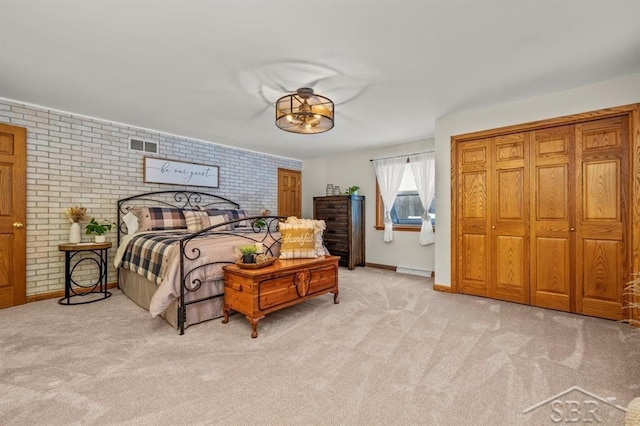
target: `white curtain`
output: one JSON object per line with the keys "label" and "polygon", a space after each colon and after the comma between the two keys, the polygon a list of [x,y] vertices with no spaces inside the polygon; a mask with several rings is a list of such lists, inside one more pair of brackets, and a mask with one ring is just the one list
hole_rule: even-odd
{"label": "white curtain", "polygon": [[385,226],[384,233],[384,241],[389,242],[393,240],[393,226],[390,211],[394,204],[402,179],[403,174],[407,159],[407,157],[400,157],[398,158],[386,158],[373,160],[373,164],[380,192],[384,206],[384,222]]}
{"label": "white curtain", "polygon": [[409,156],[409,160],[412,170],[420,199],[424,210],[422,217],[422,224],[419,239],[419,244],[424,245],[433,244],[435,240],[433,229],[428,213],[428,210],[433,200],[435,192],[435,153],[423,153]]}

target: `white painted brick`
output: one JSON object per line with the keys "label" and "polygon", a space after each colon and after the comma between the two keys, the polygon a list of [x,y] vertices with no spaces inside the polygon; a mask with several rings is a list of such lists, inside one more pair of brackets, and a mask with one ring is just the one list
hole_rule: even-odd
{"label": "white painted brick", "polygon": [[[58,244],[67,242],[70,224],[64,213],[65,208],[72,205],[82,205],[88,208],[90,216],[116,220],[116,200],[143,192],[181,188],[169,185],[143,183],[143,153],[128,150],[130,136],[159,143],[161,157],[220,166],[220,188],[214,189],[191,187],[186,189],[212,193],[237,201],[248,212],[257,214],[263,207],[275,212],[277,208],[277,167],[300,170],[302,162],[244,151],[208,143],[151,132],[104,121],[76,117],[72,115],[0,101],[0,121],[12,124],[23,123],[27,131],[27,295],[63,289],[64,256],[57,248]],[[109,281],[115,281],[116,272],[112,265],[115,248],[109,252]],[[113,241],[117,238],[113,231],[107,237]],[[93,281],[92,271],[83,271],[88,276]],[[83,239],[90,240],[83,233]]]}

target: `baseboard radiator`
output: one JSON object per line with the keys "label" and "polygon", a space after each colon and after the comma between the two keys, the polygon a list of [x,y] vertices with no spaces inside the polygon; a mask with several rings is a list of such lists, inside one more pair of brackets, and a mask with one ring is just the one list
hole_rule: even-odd
{"label": "baseboard radiator", "polygon": [[397,268],[396,266],[396,272],[398,273],[414,275],[426,277],[430,277],[434,276],[432,271],[413,268],[410,268],[398,266]]}

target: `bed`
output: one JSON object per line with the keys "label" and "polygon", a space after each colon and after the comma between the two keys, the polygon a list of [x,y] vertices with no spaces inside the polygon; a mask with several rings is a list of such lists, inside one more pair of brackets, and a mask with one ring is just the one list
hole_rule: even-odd
{"label": "bed", "polygon": [[117,203],[117,236],[118,248],[114,260],[118,273],[118,287],[135,303],[148,310],[153,317],[160,316],[182,334],[187,326],[223,316],[223,302],[224,288],[222,267],[236,262],[239,254],[237,250],[238,246],[259,243],[267,255],[278,256],[280,247],[279,220],[285,219],[277,216],[249,216],[233,201],[213,194],[193,191],[155,191],[121,199]]}

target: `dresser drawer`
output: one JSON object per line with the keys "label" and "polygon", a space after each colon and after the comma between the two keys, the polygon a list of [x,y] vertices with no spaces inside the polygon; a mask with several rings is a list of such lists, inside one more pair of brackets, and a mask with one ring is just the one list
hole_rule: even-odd
{"label": "dresser drawer", "polygon": [[343,210],[342,211],[330,210],[316,209],[315,215],[317,219],[328,221],[341,221],[346,223],[348,219],[347,212]]}
{"label": "dresser drawer", "polygon": [[320,200],[316,200],[315,205],[316,209],[329,210],[346,210],[348,207],[348,202],[349,200],[345,197],[344,199]]}
{"label": "dresser drawer", "polygon": [[348,249],[349,245],[347,240],[325,240],[324,242],[326,247],[330,252],[333,256],[335,251],[339,251],[342,252],[341,256],[345,255],[343,254],[348,254]]}
{"label": "dresser drawer", "polygon": [[333,239],[348,239],[348,228],[345,224],[344,226],[341,225],[339,226],[330,227],[328,225],[323,234],[323,238],[328,239],[326,238]]}

